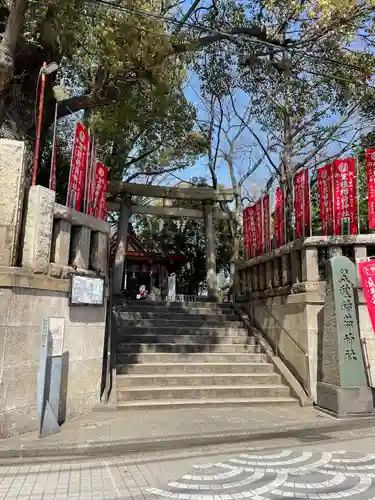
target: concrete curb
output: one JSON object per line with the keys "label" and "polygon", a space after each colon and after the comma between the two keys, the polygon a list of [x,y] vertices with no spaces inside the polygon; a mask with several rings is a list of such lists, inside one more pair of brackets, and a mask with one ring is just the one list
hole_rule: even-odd
{"label": "concrete curb", "polygon": [[[375,434],[375,417],[364,417],[360,419],[348,419],[342,420],[332,419],[332,423],[322,426],[313,425],[309,427],[290,426],[276,430],[272,428],[252,431],[179,436],[174,436],[149,440],[123,440],[102,442],[70,443],[52,443],[40,441],[37,446],[33,445],[22,445],[12,448],[0,448],[0,459],[17,459],[39,457],[58,457],[63,456],[67,458],[81,457],[115,456],[136,453],[143,453],[165,451],[171,451],[206,446],[236,444],[255,441],[285,438],[305,438],[306,442],[312,437],[316,443],[316,437],[328,432],[345,431],[374,427]],[[322,436],[323,441],[326,436]]]}

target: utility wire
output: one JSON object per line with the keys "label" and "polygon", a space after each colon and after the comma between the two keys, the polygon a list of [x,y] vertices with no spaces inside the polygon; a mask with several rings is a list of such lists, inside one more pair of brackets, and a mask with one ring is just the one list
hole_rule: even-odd
{"label": "utility wire", "polygon": [[[299,49],[292,45],[288,46],[282,46],[278,44],[254,38],[248,38],[243,35],[236,36],[236,35],[223,31],[207,27],[207,26],[195,23],[179,21],[171,17],[160,15],[154,13],[143,11],[114,4],[107,0],[86,0],[87,3],[101,5],[116,10],[133,14],[141,17],[152,18],[173,24],[179,27],[186,26],[198,31],[207,32],[225,37],[227,40],[240,38],[250,44],[267,46],[279,52],[285,52],[292,51],[296,55],[302,55],[308,58],[347,67],[360,72],[364,72],[364,68],[356,65],[328,57],[319,55],[309,54]],[[324,76],[338,80],[345,81],[350,83],[357,84],[357,82],[343,77],[337,77],[333,75],[324,75],[304,69],[302,71],[318,76]],[[143,30],[162,36],[171,37],[174,35],[169,33],[156,32],[142,28]],[[235,55],[241,55],[245,57],[251,55],[245,52],[223,51]],[[32,3],[48,6],[54,4],[41,2],[36,0],[32,0]],[[266,53],[258,57],[266,56]],[[367,87],[373,88],[371,85]]]}

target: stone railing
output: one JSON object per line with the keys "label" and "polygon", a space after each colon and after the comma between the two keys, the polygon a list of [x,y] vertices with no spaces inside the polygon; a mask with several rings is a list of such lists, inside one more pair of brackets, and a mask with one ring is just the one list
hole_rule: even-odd
{"label": "stone railing", "polygon": [[356,236],[328,237],[317,236],[294,241],[267,254],[248,261],[240,261],[236,263],[236,272],[239,273],[240,295],[245,295],[249,292],[255,292],[261,297],[267,297],[292,293],[300,293],[318,290],[320,286],[320,282],[325,281],[325,264],[326,260],[336,255],[344,255],[355,261],[355,259],[375,255],[375,235],[360,235]]}
{"label": "stone railing", "polygon": [[[246,261],[236,262],[237,285],[240,289],[236,298],[247,310],[255,325],[261,330],[295,376],[305,388],[310,388],[312,401],[316,401],[316,385],[321,376],[321,341],[324,328],[325,264],[328,259],[336,255],[344,255],[352,259],[368,257],[375,255],[375,234],[343,237],[312,237],[290,243],[265,255]],[[359,318],[362,338],[374,336],[372,330],[362,292],[359,290]],[[375,359],[375,350],[368,353],[370,359]]]}
{"label": "stone railing", "polygon": [[23,240],[22,267],[35,274],[45,274],[55,278],[66,278],[72,273],[76,272],[87,275],[107,275],[108,250],[110,226],[105,222],[55,203],[55,192],[40,186],[34,186],[29,191]]}

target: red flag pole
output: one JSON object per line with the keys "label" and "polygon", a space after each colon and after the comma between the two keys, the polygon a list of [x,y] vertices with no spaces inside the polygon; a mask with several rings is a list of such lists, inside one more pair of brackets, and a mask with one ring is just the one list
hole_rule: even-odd
{"label": "red flag pole", "polygon": [[54,122],[53,135],[52,154],[50,172],[49,189],[55,191],[56,189],[56,135],[57,119],[58,105],[58,101],[56,101],[55,109]]}
{"label": "red flag pole", "polygon": [[332,223],[333,227],[333,235],[336,236],[336,202],[335,195],[334,176],[334,164],[332,161],[331,166],[331,174],[332,194],[332,207],[333,219]]}
{"label": "red flag pole", "polygon": [[359,199],[360,201],[359,190],[359,175],[358,160],[356,156],[355,160],[356,166],[356,193],[357,213],[357,233],[359,236],[360,232],[360,206]]}
{"label": "red flag pole", "polygon": [[[312,234],[312,212],[311,193],[311,186],[310,179],[308,176],[308,202],[310,207],[309,216],[309,235],[311,238]],[[307,170],[307,175],[309,175],[308,171]]]}

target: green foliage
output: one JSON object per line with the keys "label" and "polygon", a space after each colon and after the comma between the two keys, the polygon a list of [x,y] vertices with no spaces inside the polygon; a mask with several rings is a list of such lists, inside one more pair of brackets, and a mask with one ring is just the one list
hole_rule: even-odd
{"label": "green foliage", "polygon": [[[139,216],[136,221],[135,227],[138,237],[149,247],[164,253],[182,255],[186,257],[186,264],[177,270],[177,283],[180,293],[194,294],[198,293],[198,287],[204,283],[206,276],[205,245],[204,224],[203,219],[192,219],[184,217],[177,219],[167,218],[163,220],[150,216]],[[228,229],[226,224],[222,221],[215,221],[216,232],[217,266],[218,271],[223,270],[228,271],[230,254]],[[177,200],[172,205],[187,208],[202,209],[202,204],[198,202]],[[194,179],[194,185],[199,186],[207,186],[205,179]]]}

